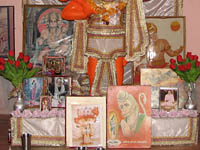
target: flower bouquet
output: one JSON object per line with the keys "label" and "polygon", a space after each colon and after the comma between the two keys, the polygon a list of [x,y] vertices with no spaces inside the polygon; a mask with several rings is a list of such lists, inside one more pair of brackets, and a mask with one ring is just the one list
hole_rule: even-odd
{"label": "flower bouquet", "polygon": [[192,94],[193,90],[195,87],[195,83],[198,78],[200,75],[200,62],[197,55],[192,55],[192,53],[191,52],[187,52],[186,59],[183,59],[181,55],[178,55],[177,58],[177,63],[175,59],[170,59],[170,68],[174,71],[175,71],[178,76],[187,83],[188,87],[188,99],[185,105],[185,108],[188,109],[195,109],[195,104],[193,104],[192,99]]}
{"label": "flower bouquet", "polygon": [[198,56],[196,55],[192,55],[192,53],[191,52],[187,52],[186,59],[183,59],[181,55],[178,55],[177,58],[177,63],[176,60],[172,59],[170,59],[170,68],[174,71],[175,71],[178,76],[187,83],[195,83],[198,78],[200,74],[200,61],[198,61]]}
{"label": "flower bouquet", "polygon": [[24,79],[33,77],[36,74],[42,69],[38,68],[33,68],[33,64],[29,62],[30,58],[29,56],[26,56],[22,53],[24,52],[20,52],[18,57],[15,61],[14,51],[10,50],[8,54],[8,58],[6,61],[4,58],[0,58],[0,75],[2,76],[6,79],[10,81],[14,87],[10,94],[9,99],[18,95],[15,94],[20,91],[22,91],[22,84]]}

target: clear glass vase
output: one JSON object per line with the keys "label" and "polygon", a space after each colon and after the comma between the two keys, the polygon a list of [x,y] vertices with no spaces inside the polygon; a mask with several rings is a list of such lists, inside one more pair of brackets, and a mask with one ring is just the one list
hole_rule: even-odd
{"label": "clear glass vase", "polygon": [[185,109],[193,110],[196,109],[196,105],[193,101],[192,98],[192,94],[195,88],[195,83],[194,83],[190,82],[192,83],[187,83],[187,97],[188,95],[187,101],[184,106]]}
{"label": "clear glass vase", "polygon": [[24,108],[23,95],[23,91],[19,90],[18,92],[17,90],[17,100],[14,105],[14,110],[18,110],[22,112],[23,112]]}

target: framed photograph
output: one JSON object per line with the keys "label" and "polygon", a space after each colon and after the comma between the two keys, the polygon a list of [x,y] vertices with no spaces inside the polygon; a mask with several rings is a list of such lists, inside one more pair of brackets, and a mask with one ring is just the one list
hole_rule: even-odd
{"label": "framed photograph", "polygon": [[50,74],[48,73],[55,75],[63,75],[65,72],[65,57],[63,56],[45,56],[43,60],[43,74]]}
{"label": "framed photograph", "polygon": [[141,86],[112,86],[108,87],[107,100],[107,147],[110,148],[147,148],[151,147],[151,125],[152,127],[151,118],[151,86]]}
{"label": "framed photograph", "polygon": [[159,103],[160,97],[159,95],[160,87],[177,87],[179,92],[178,97],[178,108],[183,108],[185,103],[187,100],[187,89],[185,84],[184,81],[179,78],[175,72],[170,69],[156,69],[144,68],[142,69],[141,70],[141,85],[151,85],[152,87],[152,105],[151,103],[152,108],[159,108]]}
{"label": "framed photograph", "polygon": [[40,107],[40,96],[44,95],[43,94],[43,78],[41,77],[32,77],[34,78],[29,78],[24,80],[24,102],[25,106],[30,107]]}
{"label": "framed photograph", "polygon": [[22,34],[23,27],[22,20],[22,0],[15,1],[1,0],[0,1],[0,57],[8,58],[8,51],[10,50],[14,50],[16,54],[17,53],[22,50],[22,39],[23,41]]}
{"label": "framed photograph", "polygon": [[160,87],[159,94],[160,98],[159,96],[160,110],[163,110],[169,112],[173,110],[178,110],[178,88],[174,87],[175,88],[171,87]]}
{"label": "framed photograph", "polygon": [[186,31],[185,30],[185,18],[184,16],[176,17],[169,16],[167,17],[146,17],[147,28],[149,35],[150,41],[147,50],[146,56],[140,58],[140,60],[136,61],[135,64],[135,73],[134,84],[139,84],[140,82],[140,69],[143,68],[169,68],[170,60],[171,58],[176,59],[177,56],[180,55],[184,58],[185,58],[185,40],[186,36],[185,35]]}
{"label": "framed photograph", "polygon": [[69,147],[106,147],[106,97],[83,97],[67,96],[66,99],[66,146]]}
{"label": "framed photograph", "polygon": [[44,80],[44,87],[45,95],[53,96],[52,97],[52,107],[64,108],[65,106],[65,102],[66,96],[70,96],[71,95],[72,87],[72,79],[71,77],[63,76],[56,76],[52,77],[45,77]]}
{"label": "framed photograph", "polygon": [[52,103],[51,105],[52,101],[52,97],[50,96],[40,96],[40,109],[41,111],[46,110],[51,110],[51,109]]}
{"label": "framed photograph", "polygon": [[43,57],[46,56],[64,56],[66,57],[65,61],[67,67],[69,64],[71,56],[72,45],[73,33],[73,21],[69,21],[61,19],[61,13],[64,7],[64,5],[25,5],[24,10],[24,45],[23,43],[25,54],[31,57],[30,61],[37,67],[41,67],[43,62]]}

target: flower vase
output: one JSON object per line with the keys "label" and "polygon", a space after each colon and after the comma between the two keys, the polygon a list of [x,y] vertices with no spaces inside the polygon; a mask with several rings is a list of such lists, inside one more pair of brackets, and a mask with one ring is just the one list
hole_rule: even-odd
{"label": "flower vase", "polygon": [[18,111],[23,112],[24,108],[23,97],[22,99],[23,95],[23,93],[20,89],[18,92],[17,90],[17,100],[14,105],[14,110],[20,110]]}
{"label": "flower vase", "polygon": [[193,110],[196,109],[196,104],[194,104],[192,98],[192,94],[195,88],[195,83],[187,83],[187,88],[188,86],[187,90],[187,94],[188,98],[187,101],[184,106],[185,109]]}

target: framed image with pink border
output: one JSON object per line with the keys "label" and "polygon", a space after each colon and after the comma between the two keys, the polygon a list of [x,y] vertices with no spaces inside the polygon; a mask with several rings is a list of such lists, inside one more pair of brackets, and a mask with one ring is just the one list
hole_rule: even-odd
{"label": "framed image with pink border", "polygon": [[14,46],[15,48],[15,56],[18,56],[19,52],[23,51],[22,50],[23,30],[23,26],[22,21],[23,17],[22,12],[22,0],[0,0],[0,6],[13,6],[14,8],[14,34],[15,38],[14,36],[15,42],[14,40],[15,46]]}

